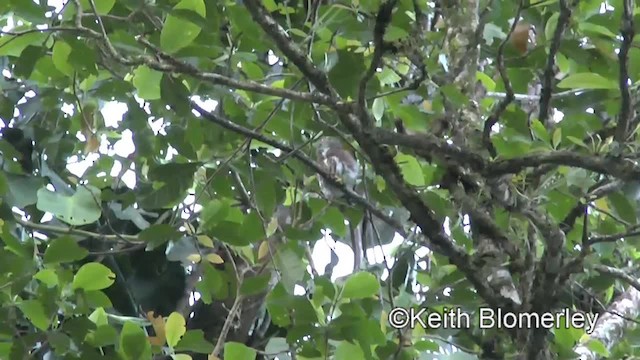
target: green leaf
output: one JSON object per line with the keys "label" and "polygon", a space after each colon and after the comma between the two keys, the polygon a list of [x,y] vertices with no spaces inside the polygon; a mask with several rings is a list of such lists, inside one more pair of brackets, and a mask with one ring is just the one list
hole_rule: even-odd
{"label": "green leaf", "polygon": [[579,73],[570,75],[565,78],[556,85],[560,88],[577,89],[618,89],[618,85],[616,81],[606,78],[598,74],[594,73]]}
{"label": "green leaf", "polygon": [[584,148],[589,149],[589,147],[585,144],[583,140],[575,137],[573,136],[567,136],[567,139],[576,145],[580,146]]}
{"label": "green leaf", "polygon": [[190,355],[186,354],[172,354],[171,357],[174,360],[192,360],[192,358]]}
{"label": "green leaf", "polygon": [[93,333],[89,334],[93,336],[86,339],[94,346],[97,347],[102,347],[117,344],[118,340],[118,333],[112,326],[106,325],[99,325]]}
{"label": "green leaf", "polygon": [[[10,56],[19,57],[24,49],[31,45],[42,45],[47,36],[45,33],[31,32],[20,36],[6,35],[0,36],[0,56]],[[10,30],[10,31],[17,32],[29,29],[22,26]]]}
{"label": "green leaf", "polygon": [[611,205],[617,215],[625,221],[632,225],[637,223],[636,212],[634,206],[629,199],[619,192],[611,193],[608,198]]}
{"label": "green leaf", "polygon": [[[168,53],[172,54],[189,45],[194,41],[199,34],[201,30],[199,26],[181,17],[168,15],[160,35],[160,40],[161,48]],[[206,8],[203,0],[181,0],[174,8],[174,10],[181,9],[193,11],[202,17],[206,17]]]}
{"label": "green leaf", "polygon": [[8,179],[7,178],[4,172],[0,172],[0,195],[5,195],[9,189]]}
{"label": "green leaf", "polygon": [[295,285],[303,279],[306,271],[306,267],[302,261],[301,257],[291,248],[284,248],[276,253],[275,259],[275,263],[279,269],[287,269],[287,271],[281,273],[281,282],[287,291],[291,294],[293,294]]}
{"label": "green leaf", "polygon": [[334,360],[364,360],[365,358],[364,352],[360,346],[350,343],[346,341],[343,341],[337,346],[334,357]]}
{"label": "green leaf", "polygon": [[92,223],[98,220],[101,215],[101,194],[100,190],[90,185],[79,186],[73,195],[67,196],[57,192],[50,191],[45,188],[41,188],[37,193],[37,208],[42,211],[50,212],[63,221],[71,225],[84,225]]}
{"label": "green leaf", "polygon": [[587,344],[587,346],[590,350],[603,357],[608,357],[611,355],[610,354],[605,345],[600,341],[596,339],[590,339]]}
{"label": "green leaf", "polygon": [[204,339],[204,334],[202,330],[188,330],[182,337],[175,347],[174,346],[175,351],[191,351],[193,352],[207,354],[212,352],[214,348],[213,344]]}
{"label": "green leaf", "polygon": [[404,29],[391,25],[387,27],[387,31],[384,34],[384,40],[388,42],[392,42],[408,36],[408,34]]}
{"label": "green leaf", "polygon": [[138,237],[142,241],[148,243],[147,248],[149,249],[153,249],[161,245],[170,240],[175,240],[180,238],[181,234],[177,231],[169,224],[157,224],[151,226],[139,233]]}
{"label": "green leaf", "polygon": [[562,137],[562,130],[561,128],[557,128],[553,133],[552,138],[552,145],[554,149],[557,149],[561,141]]}
{"label": "green leaf", "polygon": [[167,344],[173,348],[180,341],[181,337],[185,334],[186,330],[186,322],[184,318],[180,313],[176,312],[172,312],[167,319],[165,327],[166,336]]}
{"label": "green leaf", "polygon": [[548,20],[545,26],[545,32],[544,30],[545,37],[547,41],[551,41],[553,37],[559,18],[559,12],[554,12]]}
{"label": "green leaf", "polygon": [[43,185],[42,178],[30,177],[12,174],[6,174],[9,187],[9,192],[6,197],[7,204],[20,208],[37,203],[37,192]]}
{"label": "green leaf", "polygon": [[398,153],[395,158],[400,168],[405,181],[410,184],[416,186],[425,186],[425,181],[423,172],[419,162],[415,157],[406,154]]}
{"label": "green leaf", "polygon": [[47,330],[50,324],[51,319],[46,313],[43,305],[39,300],[31,299],[33,300],[26,300],[19,303],[18,307],[29,321],[35,326],[39,329],[43,331]]}
{"label": "green leaf", "polygon": [[92,262],[83,265],[74,276],[72,285],[73,289],[82,289],[86,291],[97,290],[101,290],[110,286],[114,283],[115,275],[108,267],[96,262]]}
{"label": "green leaf", "polygon": [[108,317],[106,312],[103,307],[99,307],[94,310],[89,316],[89,320],[90,320],[99,326],[108,324]]}
{"label": "green leaf", "polygon": [[[155,187],[148,184],[142,187],[140,205],[145,208],[169,208],[184,200],[188,193],[189,188],[193,185],[194,175],[196,170],[200,165],[200,163],[169,163],[152,167],[148,173],[149,180],[153,181],[160,186]],[[180,177],[175,175],[180,173]]]}
{"label": "green leaf", "polygon": [[225,358],[237,360],[254,360],[256,357],[256,352],[254,349],[250,348],[245,345],[241,343],[233,342],[226,342],[224,348],[224,352]]}
{"label": "green leaf", "polygon": [[201,227],[204,229],[209,229],[218,223],[225,219],[229,211],[229,204],[218,199],[214,199],[206,204],[205,204],[200,215],[201,219]]}
{"label": "green leaf", "polygon": [[400,81],[401,77],[392,70],[386,67],[380,72],[376,74],[382,86],[383,85],[391,85],[396,83]]}
{"label": "green leaf", "polygon": [[262,215],[267,218],[272,215],[276,205],[276,193],[275,189],[277,185],[275,182],[270,179],[264,179],[264,181],[258,181],[256,185],[255,200],[257,205],[261,211]]}
{"label": "green leaf", "polygon": [[69,56],[72,50],[71,46],[65,42],[61,41],[56,41],[53,48],[52,55],[52,59],[53,63],[58,70],[68,76],[72,76],[74,69],[68,61]]}
{"label": "green leaf", "polygon": [[179,77],[173,77],[169,74],[162,75],[161,84],[161,99],[171,106],[171,109],[181,116],[185,116],[189,114],[191,110],[189,103],[189,98],[190,94],[188,89]]}
{"label": "green leaf", "polygon": [[366,272],[360,272],[350,275],[343,286],[342,297],[351,299],[366,298],[376,295],[379,290],[380,285],[377,279],[373,274]]}
{"label": "green leaf", "polygon": [[143,329],[130,321],[125,321],[120,337],[120,348],[126,359],[131,360],[144,360],[151,359],[151,346]]}
{"label": "green leaf", "polygon": [[330,228],[335,235],[342,238],[347,234],[347,226],[344,220],[345,220],[344,216],[336,207],[331,207],[326,210],[322,217],[322,220],[326,226]]}
{"label": "green leaf", "polygon": [[31,258],[29,252],[23,243],[19,239],[12,235],[12,232],[8,222],[5,222],[2,226],[0,233],[0,238],[5,245],[7,250],[9,250],[13,253],[23,258]]}
{"label": "green leaf", "polygon": [[534,133],[538,138],[546,143],[551,143],[551,140],[547,130],[544,126],[540,121],[536,119],[536,120],[532,121],[531,124],[531,128]]}
{"label": "green leaf", "polygon": [[440,91],[444,94],[447,100],[459,106],[464,106],[469,101],[468,97],[463,94],[456,86],[450,84],[440,87]]}
{"label": "green leaf", "polygon": [[243,246],[248,245],[257,241],[265,238],[264,226],[263,226],[261,217],[255,211],[245,216],[240,232],[238,233],[242,239],[241,241],[235,241],[234,244],[238,246]]}
{"label": "green leaf", "polygon": [[84,248],[78,245],[76,241],[67,236],[63,236],[52,241],[47,248],[44,255],[44,262],[49,264],[54,263],[62,263],[71,262],[83,259],[88,255],[88,251]]}
{"label": "green leaf", "polygon": [[146,100],[156,100],[161,98],[161,82],[163,74],[144,65],[141,65],[134,70],[134,75],[132,81],[137,91],[139,97]]}
{"label": "green leaf", "polygon": [[57,285],[58,285],[58,277],[56,273],[53,269],[47,268],[46,268],[39,271],[34,276],[34,278],[40,281],[48,287],[51,288]]}
{"label": "green leaf", "polygon": [[271,278],[271,274],[266,274],[262,275],[250,277],[245,278],[242,283],[241,290],[242,295],[249,296],[257,294],[267,289],[267,287]]}
{"label": "green leaf", "polygon": [[494,91],[496,87],[496,84],[494,80],[486,74],[480,71],[476,72],[476,79],[480,81],[481,81],[482,85],[488,90],[486,91]]}
{"label": "green leaf", "polygon": [[[115,4],[115,0],[94,0],[94,4],[97,12],[100,15],[104,15],[109,13]],[[89,0],[81,0],[81,5],[83,10],[93,13],[93,10],[90,4]]]}
{"label": "green leaf", "polygon": [[274,0],[263,0],[263,4],[268,12],[272,12],[278,9],[278,6]]}
{"label": "green leaf", "polygon": [[384,113],[385,107],[384,99],[382,98],[377,98],[373,100],[372,111],[374,118],[379,122],[382,118]]}
{"label": "green leaf", "polygon": [[594,24],[586,22],[578,22],[578,29],[587,34],[603,35],[612,39],[615,39],[617,35],[607,28],[601,25]]}

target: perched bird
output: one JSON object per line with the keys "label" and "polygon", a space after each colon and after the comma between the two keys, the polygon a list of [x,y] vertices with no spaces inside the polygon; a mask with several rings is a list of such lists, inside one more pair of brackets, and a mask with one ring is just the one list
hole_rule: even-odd
{"label": "perched bird", "polygon": [[[360,167],[354,155],[344,147],[343,143],[339,139],[332,137],[323,137],[317,144],[316,153],[317,161],[325,171],[339,180],[348,188],[354,190],[360,179]],[[354,271],[362,270],[364,255],[364,227],[362,221],[358,224],[349,224],[351,244],[354,254]],[[320,187],[323,194],[329,201],[343,197],[343,191],[330,184],[320,175],[318,177]],[[343,203],[340,207],[345,208]]]}
{"label": "perched bird", "polygon": [[[317,143],[316,154],[317,160],[324,170],[344,183],[349,188],[353,189],[356,185],[360,177],[360,168],[358,163],[353,154],[345,148],[340,140],[334,137],[324,137]],[[331,200],[342,197],[342,191],[329,184],[322,176],[318,176],[319,184],[323,194],[327,199]]]}

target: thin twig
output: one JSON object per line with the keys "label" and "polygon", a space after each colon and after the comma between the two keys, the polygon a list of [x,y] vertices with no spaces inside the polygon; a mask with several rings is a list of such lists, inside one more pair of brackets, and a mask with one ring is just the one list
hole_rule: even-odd
{"label": "thin twig", "polygon": [[572,11],[570,2],[575,0],[560,0],[560,12],[555,30],[552,38],[546,63],[542,78],[542,86],[539,104],[539,121],[546,126],[550,111],[550,105],[553,89],[553,84],[556,72],[556,55],[560,47],[564,32],[568,25]]}
{"label": "thin twig", "polygon": [[506,93],[505,98],[500,101],[493,112],[485,122],[483,130],[482,139],[483,144],[487,149],[492,157],[497,157],[497,152],[491,140],[491,132],[493,127],[499,120],[502,114],[514,99],[514,92],[504,64],[504,51],[505,47],[512,35],[520,19],[520,15],[524,4],[524,0],[520,0],[513,23],[505,39],[501,43],[498,49],[497,60],[497,68],[504,85]]}

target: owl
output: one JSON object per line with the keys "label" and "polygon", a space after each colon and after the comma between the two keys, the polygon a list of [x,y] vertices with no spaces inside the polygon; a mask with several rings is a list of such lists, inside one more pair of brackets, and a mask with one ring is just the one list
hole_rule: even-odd
{"label": "owl", "polygon": [[[316,152],[317,161],[324,170],[344,183],[348,188],[353,189],[357,184],[360,177],[360,166],[352,153],[345,148],[340,140],[334,137],[324,137],[317,143]],[[319,183],[322,193],[327,199],[332,200],[343,196],[342,191],[329,184],[319,175]]]}

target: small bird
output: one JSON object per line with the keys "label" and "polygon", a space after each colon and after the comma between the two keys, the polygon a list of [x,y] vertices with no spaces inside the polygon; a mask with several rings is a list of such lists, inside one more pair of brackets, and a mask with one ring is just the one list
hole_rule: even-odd
{"label": "small bird", "polygon": [[[339,180],[348,188],[354,190],[360,179],[360,167],[354,155],[344,147],[343,143],[338,139],[334,137],[324,137],[317,143],[316,152],[317,161],[325,171]],[[362,269],[365,257],[365,245],[363,241],[365,238],[363,222],[357,224],[349,224],[351,239],[351,244],[354,255],[354,272]],[[318,179],[321,191],[326,199],[330,201],[342,198],[344,195],[343,191],[330,184],[319,174]],[[345,205],[343,204],[338,206],[344,210]]]}
{"label": "small bird", "polygon": [[[316,154],[317,160],[324,170],[344,183],[349,188],[353,189],[357,184],[360,177],[360,168],[358,162],[350,151],[346,150],[341,141],[334,137],[324,137],[317,143]],[[322,176],[318,176],[319,184],[322,192],[325,197],[330,200],[336,199],[343,196],[342,191],[329,184]]]}

